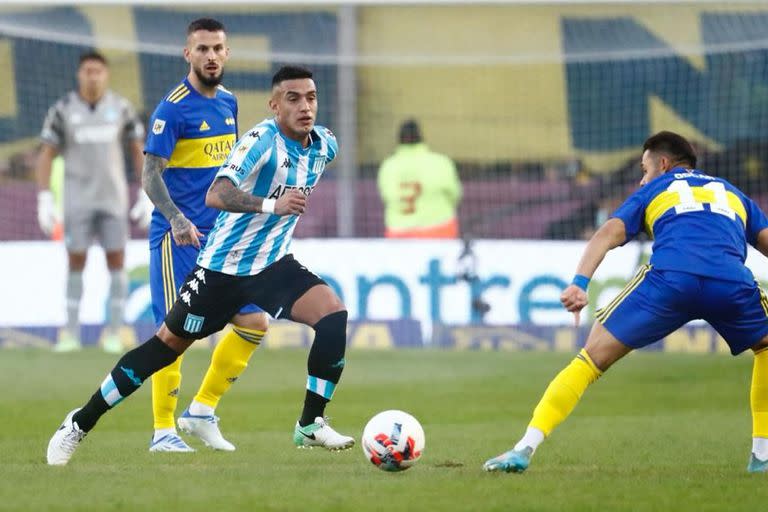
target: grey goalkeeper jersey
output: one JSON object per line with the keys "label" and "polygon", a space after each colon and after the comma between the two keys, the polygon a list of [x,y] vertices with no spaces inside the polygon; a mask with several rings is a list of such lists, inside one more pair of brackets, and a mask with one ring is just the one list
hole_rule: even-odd
{"label": "grey goalkeeper jersey", "polygon": [[111,91],[107,91],[100,101],[93,107],[82,99],[76,91],[71,91],[50,108],[44,122],[41,137],[44,142],[55,146],[63,157],[65,165],[63,206],[65,212],[82,211],[101,211],[124,216],[128,209],[128,191],[125,166],[124,146],[127,141],[144,139],[144,128],[133,107],[126,99]]}

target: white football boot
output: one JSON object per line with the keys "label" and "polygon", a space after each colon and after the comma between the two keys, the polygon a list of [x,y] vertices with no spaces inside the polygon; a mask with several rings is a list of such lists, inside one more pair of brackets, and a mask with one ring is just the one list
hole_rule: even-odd
{"label": "white football boot", "polygon": [[175,432],[164,435],[156,440],[153,437],[150,442],[149,452],[161,452],[190,453],[196,451],[191,447],[179,436]]}
{"label": "white football boot", "polygon": [[235,451],[236,447],[223,437],[218,426],[219,418],[214,415],[199,416],[190,414],[188,409],[178,418],[177,422],[179,429],[186,434],[193,435],[201,439],[205,445],[217,450],[228,451]]}
{"label": "white football boot", "polygon": [[50,465],[66,465],[87,433],[80,429],[77,423],[73,423],[72,416],[81,409],[78,408],[68,413],[61,425],[50,439],[47,450],[47,463]]}
{"label": "white football boot", "polygon": [[296,446],[300,448],[309,448],[319,446],[333,451],[344,450],[353,447],[356,442],[352,437],[340,434],[330,427],[325,418],[321,417],[316,417],[314,423],[301,427],[298,422],[296,424],[293,439]]}

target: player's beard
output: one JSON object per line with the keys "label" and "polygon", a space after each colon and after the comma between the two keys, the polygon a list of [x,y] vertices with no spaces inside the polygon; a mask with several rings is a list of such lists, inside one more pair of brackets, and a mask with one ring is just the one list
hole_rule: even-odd
{"label": "player's beard", "polygon": [[200,82],[207,87],[216,87],[221,84],[224,74],[223,68],[218,76],[212,76],[205,74],[204,70],[193,68],[193,70]]}

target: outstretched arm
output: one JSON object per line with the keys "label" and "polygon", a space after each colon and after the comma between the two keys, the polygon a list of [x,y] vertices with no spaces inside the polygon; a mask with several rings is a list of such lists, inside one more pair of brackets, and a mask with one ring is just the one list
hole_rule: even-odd
{"label": "outstretched arm", "polygon": [[[602,225],[589,241],[576,270],[576,276],[582,276],[588,282],[604,258],[608,251],[624,243],[626,236],[626,232],[624,222],[617,218],[612,218]],[[579,322],[579,312],[589,303],[586,291],[586,283],[577,283],[569,284],[561,295],[561,302],[568,311],[575,313],[575,320],[577,327]]]}
{"label": "outstretched arm", "polygon": [[251,212],[256,213],[273,213],[277,215],[303,214],[306,206],[306,196],[298,190],[290,190],[278,199],[270,199],[254,196],[237,188],[231,180],[225,177],[218,177],[211,185],[206,196],[206,206],[230,212],[239,213]]}
{"label": "outstretched arm", "polygon": [[200,247],[199,239],[202,235],[198,230],[183,214],[174,203],[162,178],[162,173],[167,166],[168,160],[149,153],[144,158],[142,177],[142,187],[157,208],[166,218],[170,224],[175,242],[179,245],[192,245],[196,247]]}
{"label": "outstretched arm", "polygon": [[607,252],[621,245],[626,239],[626,234],[624,222],[617,218],[611,218],[601,226],[589,241],[576,270],[576,274],[583,275],[591,279],[594,273],[604,258]]}

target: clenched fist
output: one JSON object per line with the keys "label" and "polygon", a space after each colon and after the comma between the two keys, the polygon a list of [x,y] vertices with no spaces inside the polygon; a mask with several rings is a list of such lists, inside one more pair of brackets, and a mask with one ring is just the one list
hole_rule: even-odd
{"label": "clenched fist", "polygon": [[574,313],[575,326],[579,327],[579,313],[588,303],[588,297],[586,292],[581,288],[573,284],[571,284],[563,290],[560,299],[563,306],[570,312]]}
{"label": "clenched fist", "polygon": [[302,192],[294,189],[289,191],[276,200],[274,211],[275,215],[299,215],[304,213],[306,208],[307,198]]}

